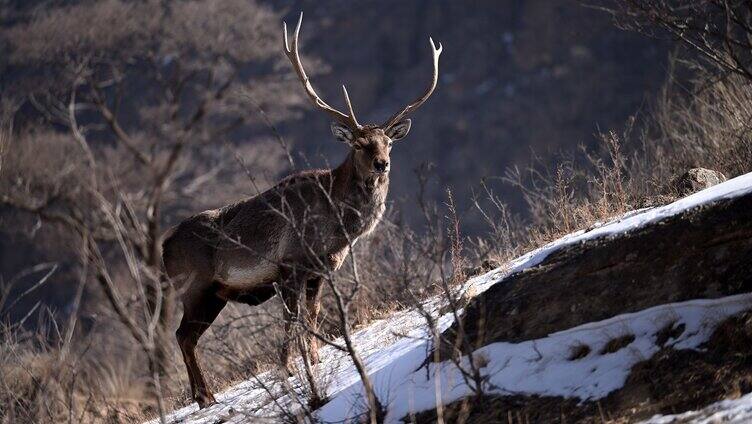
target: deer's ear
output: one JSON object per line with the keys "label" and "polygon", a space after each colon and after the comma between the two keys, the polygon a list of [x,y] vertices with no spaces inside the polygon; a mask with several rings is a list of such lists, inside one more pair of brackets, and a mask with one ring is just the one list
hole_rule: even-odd
{"label": "deer's ear", "polygon": [[391,127],[387,129],[386,134],[391,140],[395,141],[404,138],[408,133],[410,129],[411,125],[411,119],[403,119]]}
{"label": "deer's ear", "polygon": [[336,139],[346,143],[352,145],[354,140],[353,133],[351,129],[345,125],[335,121],[331,125],[331,130]]}

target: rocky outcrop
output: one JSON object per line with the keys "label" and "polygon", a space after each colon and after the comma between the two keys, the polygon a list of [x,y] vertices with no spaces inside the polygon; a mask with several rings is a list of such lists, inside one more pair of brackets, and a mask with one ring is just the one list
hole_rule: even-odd
{"label": "rocky outcrop", "polygon": [[[445,406],[443,416],[445,422],[456,422],[463,418],[465,422],[476,423],[496,422],[511,423],[576,423],[599,424],[604,422],[629,423],[647,419],[658,414],[663,415],[700,409],[721,399],[737,399],[746,393],[752,392],[752,352],[749,348],[752,344],[752,313],[748,312],[727,319],[717,327],[712,336],[699,350],[676,350],[670,347],[664,347],[654,355],[636,364],[622,387],[599,400],[529,395],[511,393],[507,395],[488,395],[481,398],[464,399]],[[714,416],[712,422],[750,422],[752,408],[746,408],[724,419],[722,414]],[[425,423],[436,423],[436,409],[405,417],[404,422]],[[701,411],[675,420],[654,420],[663,423],[695,423],[708,416]],[[684,329],[680,327],[672,329],[674,334],[665,334],[666,339],[657,341],[661,344]],[[569,359],[574,363],[582,358],[574,356]]]}
{"label": "rocky outcrop", "polygon": [[675,180],[675,188],[678,194],[684,196],[705,189],[723,182],[727,180],[726,176],[722,172],[704,168],[692,168]]}
{"label": "rocky outcrop", "polygon": [[[509,276],[472,300],[464,312],[464,332],[476,347],[480,336],[482,345],[498,341],[516,342],[539,338],[560,330],[661,304],[699,298],[712,298],[752,291],[752,193],[701,207],[619,236],[589,240],[557,250],[536,266]],[[444,335],[452,342],[458,328],[456,323]]]}
{"label": "rocky outcrop", "polygon": [[[736,197],[721,199],[630,231],[567,245],[555,250],[537,265],[507,276],[471,300],[464,310],[461,330],[457,322],[446,331],[440,357],[447,358],[458,348],[463,352],[496,342],[518,343],[543,338],[552,333],[661,305],[695,299],[712,299],[752,291],[752,192]],[[446,406],[443,411],[445,421],[450,422],[460,417],[467,422],[523,422],[538,423],[561,422],[635,422],[660,414],[670,414],[699,409],[722,399],[735,399],[752,391],[752,355],[749,348],[752,337],[752,310],[728,318],[715,329],[713,335],[697,349],[677,348],[669,343],[688,331],[684,325],[669,324],[648,338],[661,349],[630,367],[628,378],[620,387],[599,400],[511,392],[465,398]],[[575,366],[594,357],[612,355],[631,346],[639,332],[616,335],[601,348],[596,349],[586,344],[572,345],[567,360]],[[429,410],[416,415],[415,422],[435,422],[436,410]],[[540,357],[541,367],[553,358]],[[457,343],[458,334],[462,334],[467,343]]]}

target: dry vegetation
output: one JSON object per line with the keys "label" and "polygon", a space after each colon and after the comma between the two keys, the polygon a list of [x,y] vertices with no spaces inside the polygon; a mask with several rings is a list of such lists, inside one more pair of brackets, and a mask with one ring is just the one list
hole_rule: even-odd
{"label": "dry vegetation", "polygon": [[[152,253],[165,226],[193,212],[252,193],[252,185],[266,186],[293,163],[273,138],[244,144],[233,131],[240,126],[259,126],[268,135],[268,125],[291,116],[299,98],[278,93],[297,93],[278,72],[245,76],[261,66],[276,67],[276,14],[261,5],[242,1],[201,3],[188,1],[169,9],[112,0],[85,7],[72,6],[34,13],[3,33],[3,42],[13,46],[12,63],[24,77],[17,82],[18,91],[4,98],[3,114],[14,116],[19,106],[33,109],[33,117],[3,128],[0,149],[0,200],[4,222],[17,222],[26,229],[40,219],[46,229],[67,241],[70,251],[58,257],[75,264],[71,279],[75,294],[69,315],[56,314],[37,306],[21,312],[22,320],[6,323],[0,331],[0,416],[3,422],[136,422],[189,402],[190,393],[177,349],[169,343],[161,376],[156,377],[148,365],[159,332],[143,330],[156,321],[145,291],[162,283]],[[358,265],[358,277],[347,266],[334,278],[337,285],[351,291],[349,323],[356,328],[399,308],[412,307],[430,294],[444,293],[452,303],[451,286],[473,274],[564,235],[641,207],[667,202],[677,196],[671,181],[688,168],[700,166],[720,171],[730,178],[752,170],[752,80],[746,74],[695,62],[693,83],[687,88],[669,81],[651,112],[627,123],[624,130],[602,133],[602,152],[584,151],[559,160],[552,172],[540,164],[524,170],[512,169],[503,178],[522,191],[531,212],[524,220],[510,215],[502,200],[487,191],[476,202],[490,225],[487,237],[463,241],[450,192],[445,206],[436,206],[421,196],[418,203],[425,218],[424,228],[415,231],[400,224],[399,211],[391,211],[375,233],[357,245],[353,256]],[[274,302],[255,308],[232,304],[198,344],[215,392],[274,366],[282,337],[279,305]],[[330,337],[342,333],[331,290],[325,292],[322,333]],[[0,275],[0,317],[9,313],[10,296],[19,296],[14,275]],[[47,275],[37,269],[22,277],[49,284]],[[81,20],[97,23],[83,32],[77,24]],[[424,187],[429,176],[421,172],[415,185]],[[255,113],[260,107],[271,110],[264,118]],[[112,19],[131,23],[112,26]],[[200,38],[191,28],[204,28]],[[143,96],[126,95],[141,90]]]}
{"label": "dry vegetation", "polygon": [[[514,240],[526,250],[544,244],[573,231],[589,227],[635,209],[667,203],[678,197],[676,181],[687,169],[699,167],[716,170],[731,178],[752,171],[752,141],[750,137],[752,110],[749,97],[752,93],[751,81],[738,75],[726,75],[723,79],[706,69],[695,69],[694,78],[688,88],[669,79],[651,110],[642,116],[642,123],[633,117],[620,132],[610,131],[599,135],[602,149],[594,153],[581,148],[579,153],[559,158],[559,165],[552,170],[542,165],[535,165],[524,170],[510,169],[503,178],[522,192],[531,212],[531,220],[521,223],[510,220],[503,204],[494,198],[493,208],[502,219],[494,219],[492,214],[486,214],[498,240]],[[525,236],[510,237],[516,230],[524,230]],[[496,247],[496,253],[510,251]]]}

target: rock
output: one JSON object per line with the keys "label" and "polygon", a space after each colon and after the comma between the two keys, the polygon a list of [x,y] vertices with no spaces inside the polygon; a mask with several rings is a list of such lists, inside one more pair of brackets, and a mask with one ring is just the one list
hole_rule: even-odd
{"label": "rock", "polygon": [[482,261],[482,263],[476,266],[469,266],[464,268],[463,271],[466,276],[470,277],[478,275],[500,267],[503,263],[499,261],[500,260],[487,258]]}
{"label": "rock", "polygon": [[[517,343],[544,337],[554,332],[667,303],[704,298],[714,298],[752,291],[752,193],[723,200],[664,219],[658,224],[646,226],[617,236],[592,239],[564,247],[550,254],[538,265],[508,276],[471,300],[464,309],[462,333],[471,341],[483,336],[484,343],[503,342]],[[456,344],[455,335],[460,333],[456,323],[443,334],[448,350],[440,355],[446,359]],[[752,333],[752,317],[748,326]]]}
{"label": "rock", "polygon": [[721,172],[704,168],[692,168],[676,180],[675,185],[676,190],[682,197],[710,187],[725,181],[727,180],[726,176]]}

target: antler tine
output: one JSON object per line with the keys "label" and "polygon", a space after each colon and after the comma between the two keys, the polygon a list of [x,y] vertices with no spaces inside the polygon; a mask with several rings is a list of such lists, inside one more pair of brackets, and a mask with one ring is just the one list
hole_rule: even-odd
{"label": "antler tine", "polygon": [[429,41],[432,49],[433,61],[433,74],[431,82],[428,88],[424,94],[413,102],[387,120],[382,126],[385,130],[391,127],[408,114],[413,112],[425,102],[431,95],[437,86],[439,71],[439,57],[443,49],[441,42],[437,48],[432,38],[429,36]]}
{"label": "antler tine", "polygon": [[346,88],[344,84],[342,87],[345,100],[348,109],[349,115],[350,120],[351,118],[351,123],[357,128],[361,128],[361,126],[357,121],[352,104],[351,103],[351,102]]}
{"label": "antler tine", "polygon": [[298,49],[299,43],[299,34],[302,23],[303,14],[301,11],[293,36],[292,43],[289,42],[286,22],[283,22],[283,47],[286,55],[290,61],[298,77],[301,81],[305,89],[306,93],[315,106],[331,115],[339,121],[355,129],[360,129],[361,127],[357,122],[348,96],[345,89],[345,98],[350,114],[350,116],[337,110],[330,106],[317,94],[310,81],[305,71],[301,61]]}

